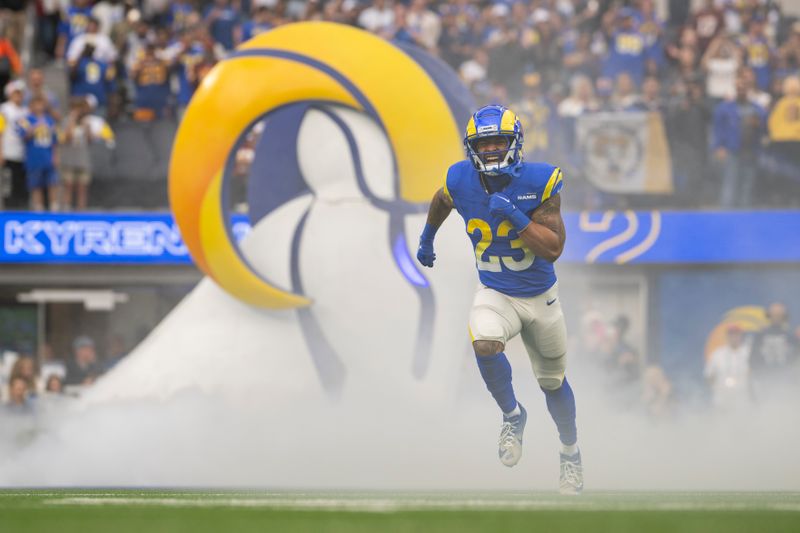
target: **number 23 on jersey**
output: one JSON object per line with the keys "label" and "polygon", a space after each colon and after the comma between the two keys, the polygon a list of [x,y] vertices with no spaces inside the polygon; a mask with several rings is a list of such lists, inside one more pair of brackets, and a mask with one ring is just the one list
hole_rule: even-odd
{"label": "number 23 on jersey", "polygon": [[[535,259],[533,252],[526,248],[521,238],[513,239],[508,243],[512,250],[521,250],[525,253],[521,259],[517,259],[512,255],[487,255],[487,250],[492,243],[495,237],[488,222],[477,218],[471,218],[467,224],[467,233],[472,235],[478,232],[481,240],[475,244],[475,253],[478,270],[493,272],[501,272],[503,266],[512,271],[518,272],[530,268]],[[507,238],[509,234],[514,228],[509,221],[505,220],[498,227],[496,237]]]}

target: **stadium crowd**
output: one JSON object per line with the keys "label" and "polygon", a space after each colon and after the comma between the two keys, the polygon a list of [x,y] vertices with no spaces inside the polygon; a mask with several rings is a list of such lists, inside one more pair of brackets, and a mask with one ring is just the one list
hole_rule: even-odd
{"label": "stadium crowd", "polygon": [[[280,25],[299,20],[327,20],[361,27],[382,37],[420,46],[452,65],[479,102],[506,102],[524,119],[527,158],[557,161],[569,172],[574,188],[569,198],[575,207],[618,207],[647,204],[686,207],[797,205],[800,201],[800,22],[782,13],[780,2],[773,0],[661,0],[669,8],[663,21],[657,14],[656,0],[175,0],[40,0],[35,3],[36,24],[32,62],[64,77],[47,88],[41,69],[22,64],[17,52],[23,45],[25,0],[18,0],[2,11],[5,38],[0,39],[0,84],[5,86],[3,153],[7,177],[3,191],[8,207],[42,209],[66,209],[87,207],[92,164],[86,146],[96,140],[113,145],[113,135],[105,122],[177,120],[203,77],[239,43]],[[591,173],[576,148],[580,116],[599,113],[653,112],[662,118],[671,153],[674,194],[668,198],[643,194],[610,194],[591,184]],[[49,144],[60,142],[61,150],[45,147],[48,129],[56,132]],[[60,102],[55,85],[68,89],[67,105]],[[19,128],[22,118],[31,125]]]}
{"label": "stadium crowd", "polygon": [[753,400],[761,400],[785,388],[796,389],[796,367],[800,354],[800,327],[792,330],[786,305],[775,301],[766,308],[767,323],[760,330],[748,332],[740,324],[732,323],[726,327],[724,343],[712,351],[707,358],[704,373],[712,393],[713,404],[719,409],[735,409]]}
{"label": "stadium crowd", "polygon": [[[697,400],[719,411],[734,411],[748,405],[770,400],[772,395],[796,390],[800,372],[800,325],[792,326],[787,307],[784,303],[775,301],[764,308],[764,322],[758,325],[727,321],[722,327],[723,338],[717,343],[712,331],[709,336],[711,345],[715,347],[706,354],[703,372],[706,386]],[[593,369],[595,375],[601,380],[610,400],[621,410],[642,412],[655,419],[673,417],[681,402],[675,395],[675,387],[662,367],[639,349],[627,338],[631,325],[631,319],[623,314],[608,320],[608,315],[591,306],[583,313],[577,334],[571,340],[570,353],[575,354],[576,363],[586,369]],[[681,403],[695,407],[695,399],[683,398]],[[697,354],[699,360],[703,354]]]}
{"label": "stadium crowd", "polygon": [[95,380],[122,360],[127,354],[127,348],[121,336],[112,335],[99,347],[93,338],[86,335],[79,335],[72,341],[70,354],[56,354],[50,344],[46,343],[40,347],[38,353],[34,353],[32,346],[24,343],[13,350],[0,351],[0,399],[9,412],[28,414],[33,413],[38,399],[42,397],[53,397],[76,394],[80,389],[92,385]]}

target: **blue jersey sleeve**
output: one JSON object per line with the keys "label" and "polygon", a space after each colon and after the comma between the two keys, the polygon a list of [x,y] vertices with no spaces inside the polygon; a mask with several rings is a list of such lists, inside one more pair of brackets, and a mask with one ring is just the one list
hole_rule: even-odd
{"label": "blue jersey sleeve", "polygon": [[457,163],[448,168],[443,189],[444,194],[455,204],[456,199],[459,197],[461,188],[460,183],[462,173],[461,164]]}
{"label": "blue jersey sleeve", "polygon": [[543,165],[538,173],[536,180],[538,185],[539,193],[540,205],[560,192],[564,184],[564,174],[559,167],[552,165]]}
{"label": "blue jersey sleeve", "polygon": [[560,167],[552,167],[552,168],[543,189],[541,197],[541,202],[544,202],[553,196],[559,194],[563,186],[563,173]]}

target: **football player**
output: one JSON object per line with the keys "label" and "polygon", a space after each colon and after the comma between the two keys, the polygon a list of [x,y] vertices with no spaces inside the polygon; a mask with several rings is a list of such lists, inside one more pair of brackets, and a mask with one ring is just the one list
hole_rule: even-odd
{"label": "football player", "polygon": [[480,283],[470,313],[469,328],[480,374],[504,415],[499,442],[499,458],[504,465],[512,467],[520,460],[527,413],[513,393],[511,367],[504,352],[506,343],[519,333],[529,356],[535,376],[545,395],[547,407],[557,427],[562,445],[560,456],[560,491],[565,494],[579,494],[583,487],[581,455],[577,445],[574,395],[565,375],[566,357],[566,331],[553,264],[563,252],[565,230],[560,211],[560,192],[563,185],[561,169],[550,164],[522,162],[523,131],[519,119],[511,110],[499,105],[488,105],[475,112],[468,122],[464,142],[468,158],[453,165],[448,169],[445,185],[437,191],[430,206],[426,225],[421,236],[417,257],[423,266],[432,267],[436,258],[433,245],[435,233],[454,207],[463,218],[473,246]]}

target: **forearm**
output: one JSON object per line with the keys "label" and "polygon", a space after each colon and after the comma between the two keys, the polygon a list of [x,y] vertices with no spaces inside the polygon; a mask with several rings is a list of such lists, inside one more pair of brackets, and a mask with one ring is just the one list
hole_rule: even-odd
{"label": "forearm", "polygon": [[58,36],[55,50],[55,54],[57,58],[62,59],[64,58],[66,50],[66,38],[64,34]]}
{"label": "forearm", "polygon": [[439,189],[435,194],[430,205],[426,222],[426,225],[435,230],[439,228],[444,221],[449,215],[453,207],[452,202],[445,193],[443,189]]}
{"label": "forearm", "polygon": [[523,230],[518,232],[520,237],[528,248],[536,255],[552,262],[556,261],[562,253],[566,237],[565,229],[560,212],[560,195],[556,195],[547,200],[534,211],[531,218],[531,222]]}
{"label": "forearm", "polygon": [[555,262],[560,256],[563,250],[564,245],[564,241],[557,233],[545,226],[532,221],[519,235],[526,247],[533,252],[536,256],[541,257],[551,262]]}
{"label": "forearm", "polygon": [[438,229],[449,214],[453,206],[451,198],[445,193],[444,189],[439,189],[434,196],[430,205],[426,224],[420,237],[420,242],[417,254],[417,259],[422,265],[430,268],[433,267],[436,257],[433,244],[435,235]]}

